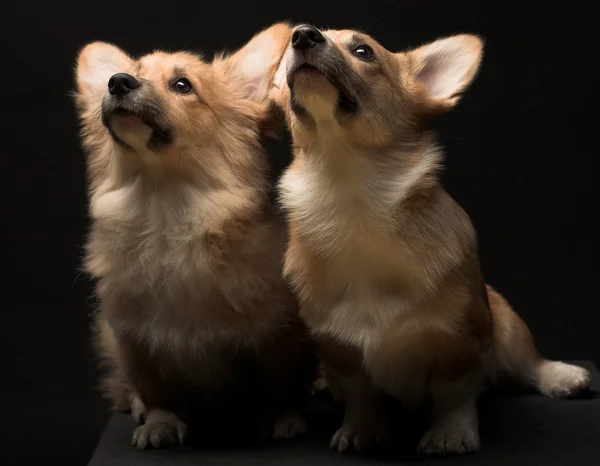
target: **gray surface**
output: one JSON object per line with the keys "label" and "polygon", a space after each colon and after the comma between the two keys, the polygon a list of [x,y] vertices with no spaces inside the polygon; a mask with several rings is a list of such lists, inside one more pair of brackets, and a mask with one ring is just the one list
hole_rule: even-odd
{"label": "gray surface", "polygon": [[[482,450],[478,453],[443,460],[453,464],[518,466],[589,465],[600,465],[600,398],[597,392],[600,388],[600,374],[591,362],[577,362],[593,371],[592,393],[582,399],[570,400],[555,400],[536,395],[503,396],[489,395],[483,399],[480,411],[482,443]],[[177,466],[198,465],[246,466],[279,464],[292,465],[314,465],[399,463],[406,464],[443,464],[435,459],[418,457],[412,453],[417,437],[406,436],[406,445],[391,457],[379,459],[344,455],[330,451],[327,446],[329,438],[338,425],[340,413],[332,407],[326,397],[315,400],[310,432],[301,438],[290,441],[251,447],[233,446],[229,448],[179,447],[162,450],[140,451],[129,445],[134,423],[128,415],[113,415],[88,466],[129,466],[146,465]],[[412,428],[412,435],[419,436],[419,429]]]}

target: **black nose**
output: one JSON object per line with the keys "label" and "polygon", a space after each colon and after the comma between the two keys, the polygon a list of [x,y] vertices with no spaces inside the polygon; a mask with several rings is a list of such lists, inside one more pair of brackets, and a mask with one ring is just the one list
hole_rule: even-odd
{"label": "black nose", "polygon": [[117,96],[122,96],[139,87],[139,83],[136,78],[126,73],[119,73],[114,75],[109,79],[108,83],[108,87],[110,94]]}
{"label": "black nose", "polygon": [[300,50],[307,50],[316,46],[317,44],[325,42],[325,38],[322,34],[316,27],[312,26],[299,26],[294,32],[292,36],[292,45],[295,49]]}

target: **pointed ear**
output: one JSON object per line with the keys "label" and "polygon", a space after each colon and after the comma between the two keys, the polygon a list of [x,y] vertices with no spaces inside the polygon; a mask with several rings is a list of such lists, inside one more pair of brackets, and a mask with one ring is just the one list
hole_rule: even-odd
{"label": "pointed ear", "polygon": [[483,41],[477,36],[464,34],[444,38],[418,48],[408,53],[412,60],[416,79],[424,86],[429,104],[433,107],[432,110],[440,112],[449,110],[456,105],[460,98],[462,93],[472,81],[476,75],[481,61],[483,48]]}
{"label": "pointed ear", "polygon": [[215,62],[216,66],[221,68],[234,82],[238,90],[244,98],[260,102],[267,98],[273,82],[274,76],[284,52],[291,39],[292,27],[286,23],[278,23],[257,34],[244,46],[232,55],[218,58]]}
{"label": "pointed ear", "polygon": [[134,61],[120,49],[113,45],[102,42],[94,42],[87,45],[82,49],[77,58],[76,71],[77,99],[79,104],[84,106],[84,108],[94,108],[101,103],[103,97],[107,89],[108,81],[111,76],[119,72],[125,72],[130,71]]}

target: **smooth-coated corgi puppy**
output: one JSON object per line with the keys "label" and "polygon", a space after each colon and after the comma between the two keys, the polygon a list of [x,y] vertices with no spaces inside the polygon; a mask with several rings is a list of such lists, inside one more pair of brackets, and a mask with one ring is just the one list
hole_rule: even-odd
{"label": "smooth-coated corgi puppy", "polygon": [[141,449],[183,442],[188,424],[187,415],[197,408],[213,408],[221,402],[231,409],[230,400],[242,400],[241,407],[259,407],[270,415],[259,424],[275,438],[295,437],[307,427],[301,412],[313,381],[306,328],[298,316],[297,302],[281,276],[287,233],[285,222],[268,206],[268,164],[260,142],[261,128],[273,127],[274,110],[267,97],[276,70],[292,32],[290,26],[282,22],[257,35],[237,53],[218,57],[211,63],[189,53],[154,53],[135,60],[113,45],[98,42],[87,45],[78,56],[76,75],[76,100],[83,129],[83,144],[88,154],[89,197],[92,228],[87,247],[86,268],[96,280],[100,307],[97,319],[98,347],[109,368],[103,389],[119,410],[132,409],[134,416],[146,421],[134,430],[132,443]]}
{"label": "smooth-coated corgi puppy", "polygon": [[500,373],[510,374],[549,396],[568,397],[589,386],[589,373],[583,368],[547,360],[538,355],[529,329],[498,293],[485,284],[479,265],[476,234],[468,215],[446,192],[437,180],[443,157],[426,125],[429,118],[452,109],[476,74],[482,55],[482,40],[469,34],[445,38],[408,52],[392,53],[368,36],[356,31],[323,31],[311,26],[300,26],[292,34],[290,45],[276,74],[272,97],[283,104],[293,137],[294,161],[280,181],[281,200],[289,216],[290,242],[285,258],[284,274],[290,280],[300,300],[300,313],[316,339],[328,379],[341,389],[345,405],[345,420],[331,441],[332,448],[340,451],[368,449],[386,442],[389,434],[381,393],[393,396],[406,406],[416,406],[427,400],[432,402],[433,416],[429,430],[423,436],[417,448],[424,453],[455,454],[477,450],[480,445],[476,399],[486,382]]}

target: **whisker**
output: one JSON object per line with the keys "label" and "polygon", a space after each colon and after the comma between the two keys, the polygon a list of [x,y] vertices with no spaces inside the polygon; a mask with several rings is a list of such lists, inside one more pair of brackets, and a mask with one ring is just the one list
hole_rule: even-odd
{"label": "whisker", "polygon": [[401,9],[406,7],[403,5],[396,5],[396,6],[387,11],[381,15],[372,23],[364,30],[365,33],[369,31],[370,29],[376,25],[383,19],[393,12]]}

